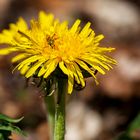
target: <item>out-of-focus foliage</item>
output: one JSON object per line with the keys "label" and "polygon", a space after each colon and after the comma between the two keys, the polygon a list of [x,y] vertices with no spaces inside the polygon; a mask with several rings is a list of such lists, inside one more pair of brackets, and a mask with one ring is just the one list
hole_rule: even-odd
{"label": "out-of-focus foliage", "polygon": [[140,138],[139,131],[140,133],[140,112],[135,119],[130,123],[126,131],[119,135],[115,140],[139,140]]}
{"label": "out-of-focus foliage", "polygon": [[21,135],[25,135],[24,136],[26,135],[25,132],[23,132],[19,127],[12,125],[15,123],[21,122],[20,121],[24,118],[23,117],[18,119],[13,119],[5,115],[1,114],[0,115],[0,140],[10,140],[9,136],[10,136],[12,132],[17,133]]}

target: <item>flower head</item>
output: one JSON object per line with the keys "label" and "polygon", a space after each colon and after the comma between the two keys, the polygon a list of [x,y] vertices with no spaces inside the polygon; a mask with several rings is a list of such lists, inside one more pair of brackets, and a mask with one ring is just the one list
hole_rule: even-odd
{"label": "flower head", "polygon": [[102,35],[95,36],[94,31],[90,27],[90,23],[86,24],[82,30],[80,27],[80,20],[76,20],[72,27],[68,29],[68,25],[66,21],[62,22],[62,23],[58,20],[53,18],[55,17],[51,14],[46,14],[41,11],[37,20],[34,19],[30,21],[30,29],[21,17],[16,24],[11,24],[9,30],[4,30],[0,35],[0,44],[8,44],[8,47],[0,49],[0,54],[4,55],[8,54],[12,52],[20,52],[16,56],[12,58],[12,62],[20,62],[16,67],[20,72],[22,74],[27,78],[32,77],[36,72],[38,77],[48,78],[50,75],[58,69],[64,74],[68,76],[68,93],[72,93],[74,82],[78,83],[84,87],[85,85],[83,70],[87,71],[91,76],[93,76],[97,84],[96,77],[94,73],[96,70],[102,74],[105,74],[105,69],[109,71],[112,67],[111,64],[116,64],[116,61],[110,57],[105,54],[114,50],[114,48],[110,48],[100,47],[99,42],[105,37]]}

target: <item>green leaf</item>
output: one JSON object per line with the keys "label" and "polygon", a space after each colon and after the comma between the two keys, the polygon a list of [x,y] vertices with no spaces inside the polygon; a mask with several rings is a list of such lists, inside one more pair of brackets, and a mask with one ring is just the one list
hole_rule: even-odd
{"label": "green leaf", "polygon": [[12,123],[17,123],[21,121],[24,117],[22,117],[18,119],[14,119],[7,116],[3,114],[0,114],[0,121],[3,120],[1,121],[6,121]]}
{"label": "green leaf", "polygon": [[124,132],[120,134],[114,139],[112,140],[133,140],[126,134],[128,133]]}
{"label": "green leaf", "polygon": [[0,133],[0,140],[4,140],[4,135],[3,137],[2,133]]}
{"label": "green leaf", "polygon": [[23,119],[23,117],[22,117],[18,119],[14,119],[7,116],[3,114],[0,114],[0,140],[8,140],[8,138],[11,134],[12,132],[15,133],[25,136],[26,136],[26,133],[24,132],[18,127],[14,125],[13,124],[13,123],[17,123]]}
{"label": "green leaf", "polygon": [[140,114],[138,114],[136,118],[131,122],[128,128],[128,133],[132,133],[133,131],[140,130]]}
{"label": "green leaf", "polygon": [[1,126],[0,124],[0,133],[2,129],[2,131],[8,131],[16,133],[22,135],[26,136],[26,133],[22,131],[19,127],[11,125],[7,126]]}
{"label": "green leaf", "polygon": [[135,135],[134,136],[135,132],[139,131],[137,132],[140,132],[140,114],[138,114],[134,120],[128,125],[128,127],[125,132],[124,132],[117,136],[114,140],[139,140],[140,138]]}
{"label": "green leaf", "polygon": [[0,131],[0,140],[2,139],[3,140],[12,140],[8,138],[10,137],[9,136],[11,135],[11,132],[9,131]]}

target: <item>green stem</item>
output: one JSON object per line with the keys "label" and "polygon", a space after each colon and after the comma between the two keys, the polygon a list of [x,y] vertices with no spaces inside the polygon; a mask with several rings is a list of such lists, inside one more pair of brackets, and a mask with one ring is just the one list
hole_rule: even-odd
{"label": "green stem", "polygon": [[47,111],[47,115],[50,128],[50,140],[53,140],[54,127],[55,117],[55,107],[54,96],[52,95],[50,96],[45,96],[44,100]]}
{"label": "green stem", "polygon": [[58,79],[58,91],[57,100],[55,114],[55,121],[54,136],[54,140],[64,140],[65,132],[65,96],[66,92],[65,94],[66,90],[66,80],[64,79],[60,79],[62,78]]}

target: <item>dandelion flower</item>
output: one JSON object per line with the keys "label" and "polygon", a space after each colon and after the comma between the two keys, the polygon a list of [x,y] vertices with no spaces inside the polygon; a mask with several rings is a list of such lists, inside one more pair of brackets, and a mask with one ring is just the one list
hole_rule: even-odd
{"label": "dandelion flower", "polygon": [[14,52],[20,52],[16,56],[12,58],[12,62],[18,62],[18,65],[16,67],[20,72],[23,75],[27,78],[32,77],[36,72],[38,77],[48,78],[52,74],[59,69],[63,74],[67,76],[68,80],[68,93],[72,93],[74,82],[83,86],[84,88],[85,84],[83,69],[87,72],[94,78],[96,83],[98,83],[96,77],[94,73],[97,70],[100,74],[105,74],[105,70],[109,70],[112,69],[112,64],[116,64],[116,61],[110,57],[105,54],[114,50],[114,48],[109,48],[101,47],[99,43],[105,37],[102,35],[95,36],[94,32],[89,25],[92,23],[88,22],[83,28],[80,28],[80,21],[79,19],[75,21],[71,28],[68,28],[68,24],[67,21],[61,22],[54,18],[53,14],[47,14],[42,11],[39,13],[38,20],[32,19],[30,22],[30,29],[21,17],[16,24],[10,24],[10,30],[3,30],[0,36],[0,44],[8,44],[8,47],[0,49],[0,54],[5,55]]}

